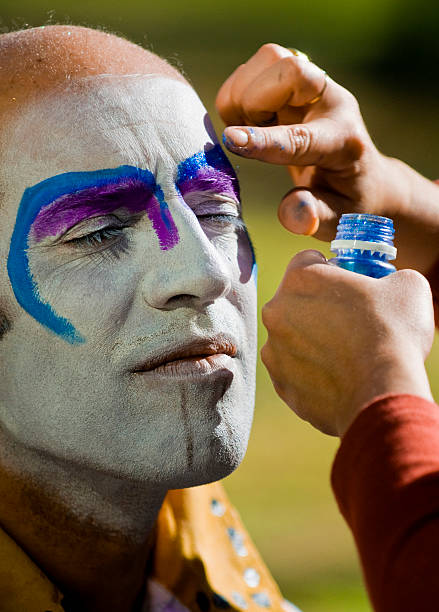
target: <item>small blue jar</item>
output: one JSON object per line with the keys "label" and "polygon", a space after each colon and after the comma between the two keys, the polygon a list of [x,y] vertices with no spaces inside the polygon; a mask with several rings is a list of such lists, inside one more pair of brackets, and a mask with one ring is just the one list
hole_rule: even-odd
{"label": "small blue jar", "polygon": [[375,278],[380,278],[395,272],[397,268],[388,261],[395,259],[397,251],[393,244],[394,232],[393,221],[385,217],[367,214],[343,214],[338,224],[336,237],[331,243],[331,251],[337,256],[329,260],[332,264],[345,269]]}

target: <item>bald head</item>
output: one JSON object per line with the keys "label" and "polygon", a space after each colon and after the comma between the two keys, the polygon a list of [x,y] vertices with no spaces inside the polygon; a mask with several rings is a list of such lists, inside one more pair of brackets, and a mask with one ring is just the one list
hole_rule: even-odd
{"label": "bald head", "polygon": [[184,81],[184,77],[179,72],[160,57],[124,39],[111,34],[83,27],[82,26],[46,26],[0,35],[0,109],[4,111],[13,110],[41,93],[45,93],[50,89],[57,88],[82,78],[105,74],[119,75],[138,74],[159,74]]}

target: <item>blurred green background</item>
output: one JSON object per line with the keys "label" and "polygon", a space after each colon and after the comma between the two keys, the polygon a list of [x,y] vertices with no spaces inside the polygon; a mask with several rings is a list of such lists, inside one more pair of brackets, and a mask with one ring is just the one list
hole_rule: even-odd
{"label": "blurred green background", "polygon": [[[272,41],[306,50],[319,65],[358,96],[369,131],[383,152],[402,158],[430,178],[439,177],[438,79],[433,70],[439,63],[439,4],[434,0],[311,0],[231,1],[213,2],[169,0],[82,1],[0,0],[0,32],[51,23],[70,23],[99,27],[124,35],[163,56],[185,71],[208,108],[218,130],[222,128],[213,106],[216,89],[235,67],[253,54],[262,43]],[[261,553],[286,596],[307,612],[361,612],[369,610],[351,535],[340,516],[330,490],[329,473],[338,442],[313,431],[310,426],[299,421],[275,395],[263,367],[259,363],[255,424],[245,462],[225,483]],[[261,305],[273,295],[289,259],[302,248],[328,248],[314,239],[291,236],[278,225],[275,211],[282,195],[291,186],[284,169],[233,158],[241,180],[246,219],[256,247],[259,266],[259,299]],[[428,364],[434,395],[439,399],[439,347],[436,342]],[[264,343],[265,334],[261,325],[259,342]]]}

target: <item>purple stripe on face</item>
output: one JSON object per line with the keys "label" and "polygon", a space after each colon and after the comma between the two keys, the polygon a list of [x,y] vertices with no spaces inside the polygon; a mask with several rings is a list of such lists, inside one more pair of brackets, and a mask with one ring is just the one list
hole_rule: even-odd
{"label": "purple stripe on face", "polygon": [[161,250],[167,250],[173,247],[178,241],[178,233],[166,204],[163,199],[163,193],[159,186],[136,179],[126,179],[119,182],[94,187],[60,197],[40,211],[32,226],[31,236],[37,242],[48,236],[55,236],[63,233],[84,219],[95,217],[111,213],[117,210],[124,210],[129,214],[137,214],[146,212],[158,237]]}

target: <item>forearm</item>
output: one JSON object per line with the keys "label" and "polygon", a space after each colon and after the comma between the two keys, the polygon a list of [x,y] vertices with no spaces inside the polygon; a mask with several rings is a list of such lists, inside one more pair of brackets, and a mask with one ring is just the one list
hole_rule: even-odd
{"label": "forearm", "polygon": [[434,610],[439,596],[439,586],[434,567],[439,538],[439,505],[437,492],[439,483],[439,410],[437,405],[412,395],[399,395],[375,401],[360,414],[344,437],[333,467],[332,483],[341,511],[351,528],[357,544],[369,592],[376,612],[398,612],[411,609],[420,612]]}
{"label": "forearm", "polygon": [[385,183],[387,187],[385,198],[389,204],[385,207],[384,214],[392,217],[395,225],[395,244],[398,249],[396,264],[399,269],[408,268],[413,268],[425,275],[439,258],[439,185],[427,179],[403,162],[393,158],[384,158]]}

